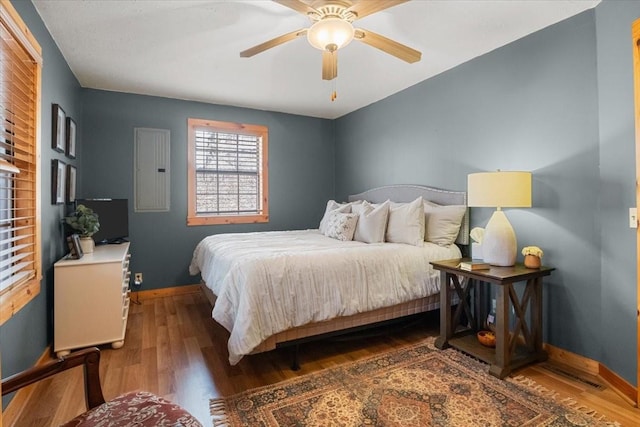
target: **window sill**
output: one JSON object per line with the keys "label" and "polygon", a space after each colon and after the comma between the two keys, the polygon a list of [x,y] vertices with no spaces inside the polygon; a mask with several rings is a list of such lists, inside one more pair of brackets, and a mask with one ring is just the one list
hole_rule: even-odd
{"label": "window sill", "polygon": [[228,224],[237,224],[260,223],[265,223],[269,222],[269,215],[243,215],[241,216],[191,216],[187,218],[187,226],[213,225]]}

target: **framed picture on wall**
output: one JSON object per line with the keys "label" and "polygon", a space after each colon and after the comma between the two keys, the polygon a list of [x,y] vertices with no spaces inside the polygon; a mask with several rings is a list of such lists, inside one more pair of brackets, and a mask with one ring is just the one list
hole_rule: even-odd
{"label": "framed picture on wall", "polygon": [[76,158],[76,122],[70,117],[66,117],[66,149],[65,153],[67,157],[74,159]]}
{"label": "framed picture on wall", "polygon": [[76,198],[76,183],[77,177],[76,179],[77,172],[76,167],[71,165],[67,165],[66,176],[66,203],[74,203]]}
{"label": "framed picture on wall", "polygon": [[52,204],[64,204],[65,200],[65,190],[66,182],[65,177],[66,167],[65,163],[59,160],[52,160],[52,179],[51,183],[52,193]]}
{"label": "framed picture on wall", "polygon": [[52,148],[59,152],[65,152],[66,129],[66,125],[65,121],[66,117],[64,110],[57,104],[53,104],[52,113]]}

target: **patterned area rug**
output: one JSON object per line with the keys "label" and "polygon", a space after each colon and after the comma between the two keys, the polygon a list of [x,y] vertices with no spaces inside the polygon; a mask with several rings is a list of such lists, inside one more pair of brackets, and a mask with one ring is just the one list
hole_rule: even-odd
{"label": "patterned area rug", "polygon": [[586,412],[561,403],[514,380],[502,381],[488,374],[488,366],[452,349],[441,351],[434,347],[432,337],[422,343],[264,387],[250,390],[227,398],[211,400],[211,410],[215,426],[398,426],[406,427],[435,426],[601,426],[611,425]]}

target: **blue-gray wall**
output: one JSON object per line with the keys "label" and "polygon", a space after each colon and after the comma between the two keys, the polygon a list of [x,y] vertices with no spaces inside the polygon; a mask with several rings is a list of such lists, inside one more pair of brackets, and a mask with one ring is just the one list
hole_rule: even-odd
{"label": "blue-gray wall", "polygon": [[636,374],[636,356],[637,351],[636,330],[637,275],[636,268],[636,232],[628,227],[628,207],[636,206],[635,159],[635,144],[632,43],[630,35],[631,23],[640,18],[640,1],[607,0],[596,9],[598,90],[599,96],[600,203],[601,253],[602,260],[601,283],[601,353],[598,359],[605,365],[632,382]]}
{"label": "blue-gray wall", "polygon": [[[79,132],[82,128],[81,88],[30,1],[15,1],[11,2],[41,46],[43,57],[41,107],[41,123],[42,145],[41,152],[42,202],[41,206],[42,258],[43,279],[41,285],[41,293],[14,316],[0,327],[0,352],[2,360],[1,375],[6,376],[32,366],[52,340],[51,315],[53,280],[53,263],[66,253],[60,220],[64,215],[65,205],[51,205],[51,159],[57,159],[77,166],[79,162],[66,158],[64,154],[55,152],[51,147],[51,127],[52,103],[59,103],[68,115],[76,120]],[[4,397],[3,404],[8,401],[8,397]]]}
{"label": "blue-gray wall", "polygon": [[[130,214],[131,269],[144,275],[143,289],[149,289],[197,283],[200,277],[189,277],[187,269],[197,242],[207,235],[226,232],[315,228],[319,222],[327,200],[333,196],[334,184],[334,148],[333,125],[331,121],[300,116],[161,98],[85,89],[83,93],[84,126],[82,136],[83,146],[81,178],[81,193],[83,197],[128,198]],[[269,130],[269,206],[270,222],[263,224],[199,226],[187,227],[187,121],[189,117],[204,119],[266,125]],[[136,127],[169,129],[171,133],[171,203],[169,212],[133,213],[133,175],[134,131]]]}
{"label": "blue-gray wall", "polygon": [[[397,183],[418,183],[465,190],[467,173],[497,169],[533,171],[533,209],[508,210],[507,214],[516,230],[519,246],[538,245],[545,251],[544,263],[558,268],[545,283],[545,342],[604,363],[631,383],[636,384],[636,311],[635,230],[628,229],[627,208],[635,205],[635,171],[633,125],[633,84],[632,80],[630,22],[640,16],[640,2],[607,1],[593,9],[538,32],[337,120],[336,125],[336,196],[340,199],[373,186]],[[492,210],[472,209],[472,226],[484,226]]]}

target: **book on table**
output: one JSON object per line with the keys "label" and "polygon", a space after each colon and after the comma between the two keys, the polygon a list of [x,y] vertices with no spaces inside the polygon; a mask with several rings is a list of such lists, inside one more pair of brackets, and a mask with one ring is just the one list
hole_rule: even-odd
{"label": "book on table", "polygon": [[490,264],[480,261],[467,261],[465,262],[461,262],[459,266],[459,268],[467,271],[484,270],[490,269]]}

